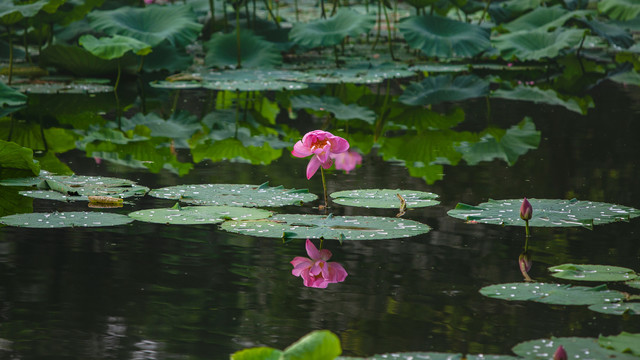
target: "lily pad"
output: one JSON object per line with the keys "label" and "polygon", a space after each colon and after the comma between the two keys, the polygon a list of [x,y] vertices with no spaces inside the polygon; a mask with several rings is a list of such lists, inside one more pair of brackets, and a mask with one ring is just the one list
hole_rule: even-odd
{"label": "lily pad", "polygon": [[11,215],[0,218],[0,223],[11,226],[31,228],[55,228],[78,227],[91,227],[114,226],[130,223],[134,220],[127,216],[119,214],[96,212],[56,212],[52,213],[32,213]]}
{"label": "lily pad", "polygon": [[231,221],[223,223],[221,228],[227,231],[256,236],[278,238],[297,238],[351,240],[370,240],[400,238],[404,238],[426,233],[430,230],[429,226],[415,221],[396,218],[365,216],[350,216],[279,214],[265,220],[249,221]]}
{"label": "lily pad", "polygon": [[373,360],[385,360],[387,359],[402,360],[459,360],[463,358],[461,353],[448,353],[426,352],[408,352],[404,353],[398,353],[380,354],[374,355],[366,359]]}
{"label": "lily pad", "polygon": [[516,345],[512,350],[517,355],[528,358],[545,359],[551,359],[558,346],[562,345],[571,359],[597,360],[604,359],[629,360],[638,358],[630,354],[625,354],[611,350],[606,349],[600,346],[597,339],[593,338],[583,338],[573,337],[557,338],[553,337],[550,339],[542,339],[527,341]]}
{"label": "lily pad", "polygon": [[171,208],[149,209],[132,212],[129,216],[140,221],[155,223],[176,224],[190,225],[193,224],[216,224],[228,220],[238,220],[261,219],[267,218],[271,216],[272,212],[265,210],[255,208],[251,208],[230,206],[189,206],[185,207],[175,206]]}
{"label": "lily pad", "polygon": [[480,289],[480,293],[488,297],[512,301],[534,301],[548,304],[563,305],[587,305],[619,302],[624,298],[624,294],[618,291],[613,290],[609,290],[603,285],[595,287],[576,286],[548,283],[532,283],[524,282],[522,283],[513,283],[499,284],[487,286]]}
{"label": "lily pad", "polygon": [[144,196],[149,190],[147,187],[141,186],[130,180],[109,177],[73,175],[69,176],[49,175],[43,175],[38,177],[15,179],[9,179],[0,181],[0,185],[11,186],[37,186],[38,190],[33,190],[21,191],[20,194],[34,198],[63,201],[89,201],[88,196],[106,196],[124,198],[136,196]]}
{"label": "lily pad", "polygon": [[624,284],[633,288],[640,289],[640,279],[636,278],[635,280],[628,281]]}
{"label": "lily pad", "polygon": [[[640,210],[624,206],[606,203],[576,200],[544,199],[528,199],[533,208],[533,217],[529,222],[529,226],[554,227],[565,227],[580,226],[591,228],[595,225],[611,223],[621,221],[628,221],[633,218],[640,216]],[[519,210],[523,199],[510,199],[508,200],[490,200],[475,206],[459,203],[456,208],[448,211],[448,215],[457,218],[481,223],[514,226],[525,226],[525,221],[519,218]]]}
{"label": "lily pad", "polygon": [[623,303],[603,304],[596,304],[589,306],[589,310],[595,311],[601,313],[612,315],[640,315],[640,303],[636,302],[621,302]]}
{"label": "lily pad", "polygon": [[178,200],[196,205],[221,205],[255,207],[275,207],[291,205],[301,205],[302,203],[315,200],[317,196],[308,192],[308,190],[286,189],[282,186],[274,187],[270,187],[267,182],[261,185],[231,184],[207,184],[181,185],[152,190],[149,195],[159,198]]}
{"label": "lily pad", "polygon": [[419,83],[412,83],[397,100],[408,105],[420,106],[450,101],[460,101],[487,95],[489,91],[489,82],[473,75],[466,75],[454,77],[448,74],[446,75],[432,76],[425,79]]}
{"label": "lily pad", "polygon": [[600,335],[598,342],[601,346],[605,348],[614,350],[623,353],[631,353],[637,356],[640,356],[640,334],[636,333],[629,333],[624,331],[619,334],[611,336],[606,336]]}
{"label": "lily pad", "polygon": [[597,281],[601,282],[620,281],[625,281],[637,278],[638,276],[632,269],[621,267],[605,265],[587,265],[563,264],[557,266],[549,267],[549,270],[553,272],[552,276],[563,279],[581,281]]}
{"label": "lily pad", "polygon": [[202,87],[208,89],[216,90],[239,91],[267,91],[271,90],[278,91],[289,90],[291,91],[304,89],[308,87],[307,84],[289,81],[268,80],[270,81],[243,80],[239,81],[208,81],[202,83]]}
{"label": "lily pad", "polygon": [[398,194],[405,200],[407,208],[415,208],[431,206],[439,204],[439,201],[435,200],[439,195],[427,192],[409,190],[377,189],[361,189],[359,190],[352,190],[335,192],[330,195],[334,202],[342,205],[355,206],[369,208],[399,208],[401,201]]}

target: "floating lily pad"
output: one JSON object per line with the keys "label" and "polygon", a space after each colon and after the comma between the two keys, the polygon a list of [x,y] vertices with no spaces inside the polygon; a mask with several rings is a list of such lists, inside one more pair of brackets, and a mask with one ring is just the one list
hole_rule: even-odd
{"label": "floating lily pad", "polygon": [[9,179],[0,181],[0,185],[11,186],[37,186],[38,190],[33,190],[21,191],[20,194],[34,198],[64,201],[89,201],[88,196],[107,196],[125,198],[136,196],[144,196],[149,190],[147,187],[141,186],[130,180],[109,177],[70,175],[72,176],[44,175],[43,176],[17,179]]}
{"label": "floating lily pad", "polygon": [[333,201],[342,205],[365,207],[366,208],[399,208],[401,203],[398,193],[406,202],[406,208],[412,208],[425,207],[439,204],[439,201],[435,200],[439,195],[427,192],[409,190],[377,189],[361,189],[359,190],[352,190],[335,192],[330,195]]}
{"label": "floating lily pad", "polygon": [[429,226],[415,221],[398,218],[363,216],[338,216],[279,214],[265,220],[249,221],[231,221],[223,223],[221,228],[227,231],[255,236],[279,238],[302,238],[319,239],[317,238],[344,240],[371,240],[409,237],[426,233],[430,230]]}
{"label": "floating lily pad", "polygon": [[162,80],[160,81],[154,81],[149,83],[150,86],[154,88],[169,89],[175,90],[188,89],[197,89],[202,87],[202,82],[193,80],[187,81],[168,81]]}
{"label": "floating lily pad", "polygon": [[276,91],[287,90],[291,91],[304,89],[308,87],[307,84],[289,81],[264,80],[258,81],[240,80],[242,81],[217,81],[203,82],[202,87],[209,89],[216,90],[239,91],[267,91],[272,90]]}
{"label": "floating lily pad", "polygon": [[[528,199],[533,208],[533,217],[529,222],[529,226],[554,227],[563,227],[582,226],[591,228],[595,225],[605,224],[620,221],[628,221],[632,218],[640,216],[640,210],[624,206],[606,203],[576,200],[542,199]],[[525,226],[525,221],[519,218],[519,213],[522,199],[512,199],[508,200],[490,200],[475,206],[459,203],[456,208],[447,212],[449,216],[469,221],[491,224]]]}
{"label": "floating lily pad", "polygon": [[308,192],[306,189],[286,189],[281,186],[275,187],[270,187],[267,182],[261,185],[231,184],[206,184],[184,185],[175,186],[152,190],[149,194],[154,197],[167,199],[178,200],[196,205],[221,205],[255,207],[274,207],[290,205],[301,205],[302,203],[315,200],[317,196]]}
{"label": "floating lily pad", "polygon": [[640,303],[634,302],[621,302],[623,303],[603,304],[596,304],[589,306],[589,310],[607,314],[612,315],[640,315]]}
{"label": "floating lily pad", "polygon": [[629,360],[638,358],[630,354],[625,354],[611,350],[606,349],[600,346],[597,339],[593,338],[581,338],[575,337],[557,338],[553,337],[550,339],[541,339],[528,341],[518,344],[511,350],[518,355],[529,359],[533,358],[538,359],[551,359],[558,346],[562,345],[571,359],[591,359],[595,360],[604,359]]}
{"label": "floating lily pad", "polygon": [[605,348],[614,350],[623,353],[631,353],[637,356],[640,356],[640,333],[629,333],[624,331],[619,334],[611,336],[604,336],[600,335],[598,342],[601,346]]}
{"label": "floating lily pad", "polygon": [[448,353],[426,352],[408,352],[404,353],[398,353],[380,354],[374,355],[366,359],[375,360],[385,360],[387,359],[402,360],[459,360],[463,358],[461,353]]}
{"label": "floating lily pad", "polygon": [[491,285],[481,288],[480,293],[488,297],[512,301],[533,301],[550,304],[561,305],[587,305],[619,302],[624,298],[624,294],[618,291],[613,290],[609,290],[603,285],[595,287],[575,286],[547,283],[511,283]]}
{"label": "floating lily pad", "polygon": [[587,265],[564,264],[548,268],[553,272],[552,276],[559,278],[568,280],[587,281],[598,281],[602,282],[615,281],[625,281],[637,278],[637,274],[632,269],[621,267],[605,265]]}
{"label": "floating lily pad", "polygon": [[131,222],[134,220],[125,215],[99,212],[56,212],[52,213],[38,213],[16,214],[7,216],[0,218],[0,223],[11,226],[31,228],[55,228],[78,227],[94,227],[123,225]]}
{"label": "floating lily pad", "polygon": [[21,92],[27,94],[92,94],[113,92],[113,86],[109,85],[90,83],[67,82],[43,81],[44,82],[32,83],[24,83],[11,85]]}
{"label": "floating lily pad", "polygon": [[625,284],[628,286],[635,288],[640,289],[640,279],[636,278],[635,280],[627,281]]}
{"label": "floating lily pad", "polygon": [[140,221],[155,223],[176,224],[182,224],[186,225],[195,224],[216,224],[228,220],[238,220],[261,219],[267,218],[271,216],[272,212],[260,209],[232,206],[189,206],[185,207],[175,206],[171,208],[151,209],[136,211],[129,214],[130,217]]}

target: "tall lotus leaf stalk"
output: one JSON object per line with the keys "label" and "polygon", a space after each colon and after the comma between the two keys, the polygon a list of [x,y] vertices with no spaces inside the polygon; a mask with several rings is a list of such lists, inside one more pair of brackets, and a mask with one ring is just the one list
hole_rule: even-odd
{"label": "tall lotus leaf stalk", "polygon": [[9,52],[9,70],[8,85],[11,85],[12,81],[13,60],[13,50],[12,35],[13,29],[12,25],[8,25]]}
{"label": "tall lotus leaf stalk", "polygon": [[214,0],[208,0],[211,14],[211,23],[208,36],[209,35],[210,36],[213,34],[215,26],[215,7]]}
{"label": "tall lotus leaf stalk", "polygon": [[[396,59],[393,52],[392,40],[392,36],[390,23],[388,13],[386,7],[383,3],[382,7],[384,12],[385,20],[387,26],[388,38],[388,42],[389,50],[392,60],[396,60]],[[382,0],[379,1],[382,2]]]}
{"label": "tall lotus leaf stalk", "polygon": [[238,5],[235,7],[236,23],[236,39],[237,45],[236,43],[237,49],[237,66],[238,70],[242,66],[241,61],[242,63],[241,57],[242,59],[241,50],[241,38],[240,34],[239,13],[240,3],[239,0],[236,4]]}

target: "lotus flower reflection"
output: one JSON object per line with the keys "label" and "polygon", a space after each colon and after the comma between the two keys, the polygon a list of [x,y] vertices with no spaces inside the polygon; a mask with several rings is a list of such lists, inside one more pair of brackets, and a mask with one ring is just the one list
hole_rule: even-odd
{"label": "lotus flower reflection", "polygon": [[290,262],[294,267],[292,271],[292,275],[302,277],[304,285],[308,287],[325,288],[331,283],[336,283],[344,281],[348,274],[341,264],[334,262],[328,262],[332,255],[330,251],[326,249],[318,250],[308,238],[305,245],[307,253],[310,258],[302,257],[296,257]]}
{"label": "lotus flower reflection", "polygon": [[325,169],[329,169],[333,163],[332,155],[343,153],[349,149],[349,142],[343,138],[321,130],[314,130],[304,135],[302,139],[295,144],[292,153],[296,157],[302,158],[312,156],[307,168],[306,175],[308,180],[314,175],[321,166]]}

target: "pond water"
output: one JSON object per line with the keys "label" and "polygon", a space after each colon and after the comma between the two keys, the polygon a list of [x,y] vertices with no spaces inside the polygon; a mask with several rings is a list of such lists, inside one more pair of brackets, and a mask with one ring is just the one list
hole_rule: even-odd
{"label": "pond water", "polygon": [[[492,199],[522,198],[581,199],[640,207],[640,121],[640,90],[605,82],[590,91],[596,106],[585,116],[554,106],[492,99],[490,121],[484,99],[459,103],[467,115],[457,130],[480,131],[490,124],[505,129],[530,116],[541,135],[540,146],[519,157],[512,167],[500,160],[443,167],[444,178],[432,183],[410,175],[403,163],[383,160],[374,149],[364,156],[362,166],[351,172],[332,171],[327,174],[328,191],[368,188],[412,189],[439,194],[440,205],[408,211],[403,217],[432,226],[431,232],[411,238],[369,241],[324,241],[323,246],[333,252],[332,261],[340,262],[349,274],[345,281],[322,289],[308,288],[291,273],[291,259],[305,255],[304,240],[288,241],[222,232],[217,225],[172,226],[135,222],[123,226],[88,229],[46,229],[0,228],[0,357],[7,359],[59,358],[64,359],[224,359],[237,350],[262,345],[282,349],[312,330],[327,329],[339,335],[345,356],[369,356],[388,352],[421,351],[511,355],[511,348],[522,341],[552,337],[615,335],[623,331],[640,333],[638,317],[606,315],[588,310],[586,306],[563,306],[526,302],[509,302],[483,296],[477,291],[485,285],[523,281],[517,262],[525,241],[524,228],[465,223],[446,214],[459,203],[476,204]],[[305,178],[306,160],[285,154],[269,165],[202,161],[183,177],[166,170],[156,173],[87,157],[83,151],[71,150],[58,155],[76,174],[128,178],[151,188],[181,184],[221,183],[282,185],[287,188],[305,188],[322,196],[321,177]],[[548,267],[565,263],[618,265],[640,271],[640,220],[587,228],[533,228],[529,248],[534,260],[530,275],[536,281],[567,282],[551,278]],[[110,212],[126,214],[134,210],[172,206],[175,202],[145,196]],[[333,215],[360,215],[395,216],[397,210],[375,210],[331,204]],[[33,211],[86,210],[86,204],[33,200]],[[281,121],[302,132],[323,127],[322,119],[301,116]],[[195,114],[202,110],[205,94],[183,91],[180,104]],[[273,210],[283,213],[322,214],[316,202]],[[188,155],[178,149],[178,157],[188,162]]]}

